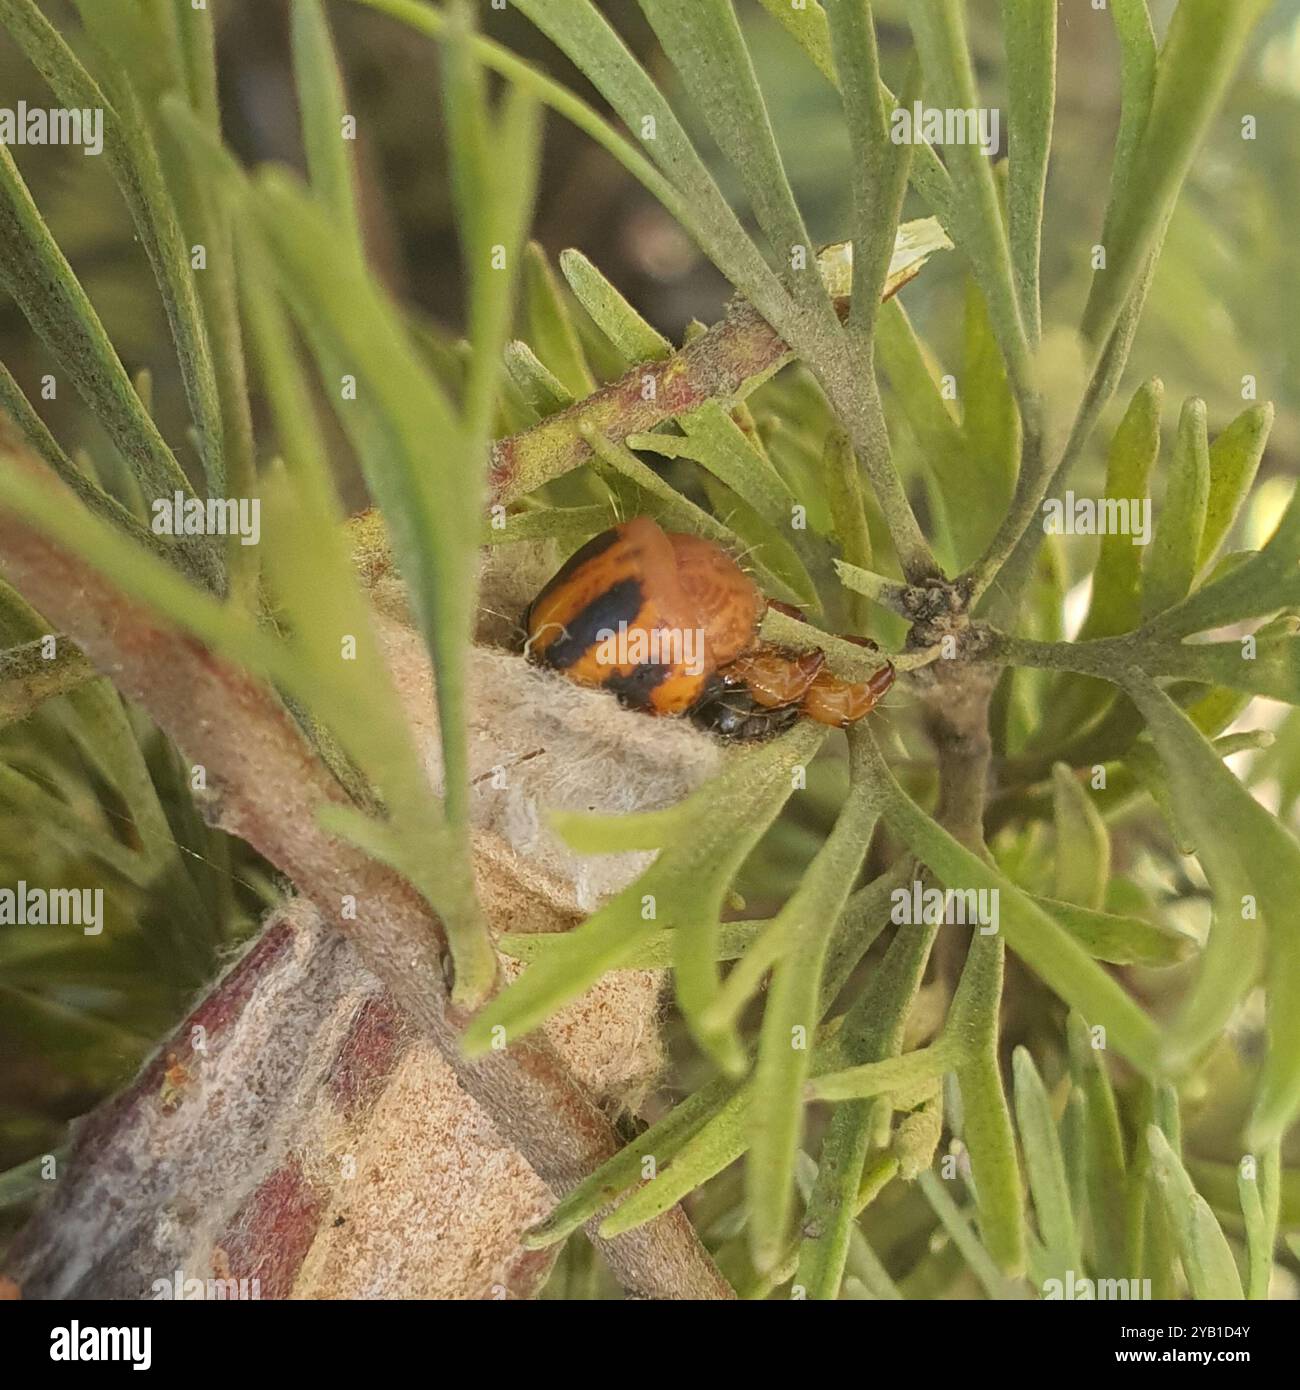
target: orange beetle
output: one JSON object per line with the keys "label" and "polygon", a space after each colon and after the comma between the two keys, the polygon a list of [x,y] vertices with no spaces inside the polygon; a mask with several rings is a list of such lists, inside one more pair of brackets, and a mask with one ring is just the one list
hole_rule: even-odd
{"label": "orange beetle", "polygon": [[759,639],[757,630],[769,602],[720,545],[691,535],[664,532],[651,518],[641,516],[599,534],[576,552],[544,587],[523,617],[528,658],[561,672],[579,684],[609,688],[627,705],[658,715],[689,714],[699,725],[730,738],[761,738],[788,727],[800,714],[842,728],[867,715],[893,683],[895,669],[887,663],[865,683],[844,682],[828,671],[821,651],[795,653]]}

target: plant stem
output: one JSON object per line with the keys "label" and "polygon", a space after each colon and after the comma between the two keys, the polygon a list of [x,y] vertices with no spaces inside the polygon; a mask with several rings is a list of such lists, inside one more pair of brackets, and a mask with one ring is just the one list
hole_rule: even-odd
{"label": "plant stem", "polygon": [[[321,827],[320,811],[347,804],[345,795],[269,688],[181,633],[160,624],[147,609],[127,598],[98,572],[10,512],[0,512],[0,551],[6,576],[32,605],[74,634],[84,651],[127,697],[138,701],[189,758],[207,768],[215,823],[246,840],[292,880],[329,923],[353,937],[367,961],[438,1048],[467,1091],[481,1103],[499,1129],[558,1195],[574,1186],[622,1146],[615,1128],[549,1045],[532,1038],[470,1060],[463,1055],[459,1038],[468,1019],[447,997],[443,969],[445,945],[440,925],[416,891],[399,875]],[[680,1210],[620,1238],[599,1241],[612,1269],[628,1291],[645,1298],[733,1298]],[[56,505],[73,505],[71,497],[22,446],[6,445],[12,465],[48,477]],[[345,920],[341,906],[349,896],[368,905],[357,921]]]}

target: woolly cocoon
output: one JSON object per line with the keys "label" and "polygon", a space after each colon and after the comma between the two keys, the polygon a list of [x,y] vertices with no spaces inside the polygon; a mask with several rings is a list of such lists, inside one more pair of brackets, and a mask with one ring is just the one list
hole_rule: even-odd
{"label": "woolly cocoon", "polygon": [[[660,719],[621,710],[610,693],[578,687],[559,675],[531,666],[514,654],[476,646],[470,660],[469,748],[473,825],[484,833],[487,858],[500,854],[501,872],[561,909],[586,915],[651,861],[647,853],[581,857],[570,850],[546,824],[546,812],[558,810],[619,814],[669,805],[687,794],[717,765],[717,745],[684,720]],[[432,675],[422,649],[405,630],[386,620],[383,629],[384,650],[432,781],[441,791],[442,776]]]}

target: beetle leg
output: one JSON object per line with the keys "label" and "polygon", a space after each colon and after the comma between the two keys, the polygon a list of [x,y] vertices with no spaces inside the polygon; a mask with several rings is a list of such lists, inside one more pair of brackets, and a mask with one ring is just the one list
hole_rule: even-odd
{"label": "beetle leg", "polygon": [[689,716],[697,726],[729,741],[757,741],[772,737],[788,728],[799,718],[800,710],[797,704],[774,709],[760,706],[746,687],[738,684],[728,686],[719,680],[702,701],[692,708]]}
{"label": "beetle leg", "polygon": [[895,677],[895,670],[892,664],[886,664],[863,683],[846,682],[828,672],[821,672],[813,681],[801,704],[802,713],[818,722],[842,728],[857,721],[869,713],[893,684]]}
{"label": "beetle leg", "polygon": [[760,643],[726,665],[718,672],[727,682],[744,686],[759,706],[773,709],[795,704],[803,699],[821,673],[825,664],[825,654],[820,651],[792,653],[769,643]]}

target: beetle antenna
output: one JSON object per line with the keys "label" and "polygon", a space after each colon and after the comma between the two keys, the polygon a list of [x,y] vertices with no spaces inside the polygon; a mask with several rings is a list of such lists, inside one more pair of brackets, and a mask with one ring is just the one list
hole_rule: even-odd
{"label": "beetle antenna", "polygon": [[549,623],[543,625],[538,632],[527,638],[524,644],[523,653],[526,657],[531,656],[532,645],[550,629],[558,629],[563,638],[568,638],[570,634],[566,626],[560,623]]}
{"label": "beetle antenna", "polygon": [[526,627],[518,618],[500,610],[484,605],[479,605],[478,610],[479,614],[485,614],[495,617],[508,624],[511,634],[517,634],[526,635],[527,631]]}

